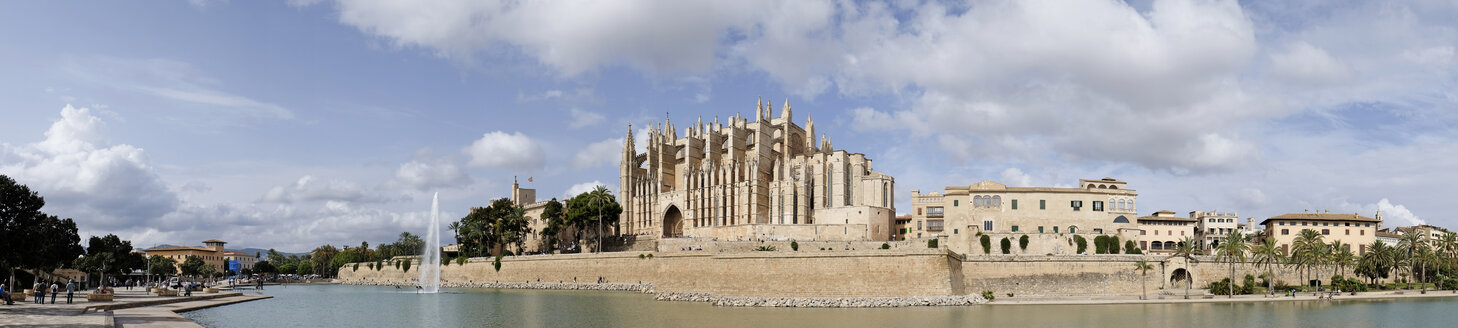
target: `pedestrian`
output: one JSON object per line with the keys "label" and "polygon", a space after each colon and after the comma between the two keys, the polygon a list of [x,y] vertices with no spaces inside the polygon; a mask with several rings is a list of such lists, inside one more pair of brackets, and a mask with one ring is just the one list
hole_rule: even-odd
{"label": "pedestrian", "polygon": [[55,304],[56,297],[59,292],[59,287],[56,281],[53,281],[51,285],[50,284],[49,289],[51,296],[51,304]]}
{"label": "pedestrian", "polygon": [[74,280],[68,280],[67,289],[67,304],[73,304],[73,299],[74,293],[76,286]]}
{"label": "pedestrian", "polygon": [[44,292],[44,286],[43,282],[37,281],[33,286],[33,294],[34,298],[33,302],[36,304],[43,304]]}
{"label": "pedestrian", "polygon": [[13,305],[13,302],[8,291],[5,287],[6,284],[0,284],[0,300],[3,300],[5,303],[5,305]]}

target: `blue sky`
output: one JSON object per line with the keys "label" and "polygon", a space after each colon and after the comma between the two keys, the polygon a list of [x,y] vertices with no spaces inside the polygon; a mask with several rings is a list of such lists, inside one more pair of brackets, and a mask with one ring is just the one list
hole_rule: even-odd
{"label": "blue sky", "polygon": [[748,113],[757,99],[794,105],[797,121],[811,114],[838,148],[867,153],[879,170],[897,177],[901,205],[911,189],[929,191],[986,180],[1029,186],[1071,186],[1080,178],[1120,177],[1141,193],[1141,212],[1215,210],[1259,218],[1310,208],[1370,215],[1381,208],[1389,226],[1426,222],[1450,227],[1458,221],[1444,211],[1458,179],[1454,123],[1458,123],[1458,5],[1450,1],[1100,1],[844,2],[674,1],[497,2],[443,1],[157,1],[136,3],[4,2],[0,10],[0,171],[46,195],[49,213],[78,219],[85,234],[115,233],[144,246],[221,238],[237,246],[302,251],[323,243],[389,242],[401,231],[423,232],[432,192],[440,192],[445,221],[508,193],[512,176],[533,177],[540,198],[566,195],[599,182],[616,189],[617,155],[628,123],[638,128],[670,117],[681,129],[694,120]]}

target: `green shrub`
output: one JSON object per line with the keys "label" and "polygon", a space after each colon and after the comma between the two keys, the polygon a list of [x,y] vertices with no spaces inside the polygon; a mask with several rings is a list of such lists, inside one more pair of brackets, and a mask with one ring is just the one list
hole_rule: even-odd
{"label": "green shrub", "polygon": [[1011,245],[1011,241],[1007,238],[1005,237],[1001,239],[1000,243],[1000,247],[1002,254],[1010,254]]}
{"label": "green shrub", "polygon": [[359,267],[360,267],[359,263],[354,263],[352,269],[354,271],[358,271]]}
{"label": "green shrub", "polygon": [[463,265],[468,262],[468,257],[464,256],[459,256],[455,258],[455,260],[458,265]]}
{"label": "green shrub", "polygon": [[502,254],[500,255],[507,256],[515,256],[515,255],[512,251],[508,250],[502,250]]}
{"label": "green shrub", "polygon": [[1005,294],[1007,295],[1005,296],[1010,297],[1014,297],[1014,293],[1012,292],[1010,292]]}
{"label": "green shrub", "polygon": [[1084,254],[1087,249],[1087,240],[1079,235],[1074,235],[1073,240],[1076,245],[1076,254]]}
{"label": "green shrub", "polygon": [[401,267],[401,261],[395,261],[394,264],[395,269],[399,270]]}
{"label": "green shrub", "polygon": [[645,254],[639,254],[638,257],[640,259],[646,259],[646,258]]}
{"label": "green shrub", "polygon": [[1453,290],[1458,290],[1458,277],[1448,277],[1441,280],[1438,285],[1440,289]]}
{"label": "green shrub", "polygon": [[797,241],[792,241],[790,244],[792,251],[798,251],[799,245]]}
{"label": "green shrub", "polygon": [[992,292],[994,291],[986,290],[981,292],[981,296],[983,296],[987,301],[991,301],[995,299],[995,294]]}
{"label": "green shrub", "polygon": [[1110,236],[1107,242],[1108,254],[1120,254],[1120,242],[1118,236]]}
{"label": "green shrub", "polygon": [[650,260],[651,259],[654,257],[654,254],[651,253],[647,254],[647,256]]}
{"label": "green shrub", "polygon": [[440,259],[440,263],[443,267],[445,266],[449,266],[451,262],[451,259],[444,256],[443,255]]}
{"label": "green shrub", "polygon": [[760,246],[755,249],[757,251],[775,251],[777,250],[774,246],[770,245],[766,245],[764,246]]}
{"label": "green shrub", "polygon": [[372,262],[367,264],[367,269],[370,270],[374,270],[375,266],[375,263]]}
{"label": "green shrub", "polygon": [[502,257],[501,255],[497,255],[494,259],[493,264],[495,271],[499,272],[500,269],[502,264],[501,261]]}
{"label": "green shrub", "polygon": [[1125,241],[1124,246],[1124,254],[1141,254],[1142,252],[1135,244],[1133,240],[1128,240],[1130,241]]}
{"label": "green shrub", "polygon": [[1256,277],[1250,274],[1246,274],[1244,278],[1242,284],[1240,288],[1244,294],[1250,294],[1254,293],[1256,285]]}
{"label": "green shrub", "polygon": [[1019,246],[1020,250],[1025,251],[1029,243],[1029,237],[1026,235],[1022,235],[1019,239]]}
{"label": "green shrub", "polygon": [[382,270],[384,266],[384,262],[382,261],[377,261],[375,265],[375,270],[380,271],[378,270]]}
{"label": "green shrub", "polygon": [[887,243],[883,243],[880,248],[883,249],[889,249],[890,247],[891,246]]}
{"label": "green shrub", "polygon": [[1107,243],[1108,245],[1108,237],[1101,235],[1095,237],[1094,240],[1095,250],[1095,254],[1106,254],[1108,251]]}
{"label": "green shrub", "polygon": [[[1226,278],[1222,278],[1222,280],[1217,282],[1212,282],[1206,287],[1211,293],[1217,295],[1229,295],[1231,290],[1230,289],[1231,281],[1228,277]],[[1234,290],[1237,294],[1241,294],[1242,290],[1238,288]]]}
{"label": "green shrub", "polygon": [[932,239],[928,241],[928,248],[938,248],[938,239]]}
{"label": "green shrub", "polygon": [[986,235],[979,236],[980,243],[983,249],[985,254],[990,254],[991,249],[991,245],[990,236]]}
{"label": "green shrub", "polygon": [[412,261],[406,260],[408,261],[401,261],[402,271],[407,272],[408,272],[412,264]]}
{"label": "green shrub", "polygon": [[1345,278],[1340,275],[1335,275],[1331,277],[1331,284],[1333,289],[1345,292],[1364,292],[1368,289],[1367,285],[1358,279],[1352,278]]}

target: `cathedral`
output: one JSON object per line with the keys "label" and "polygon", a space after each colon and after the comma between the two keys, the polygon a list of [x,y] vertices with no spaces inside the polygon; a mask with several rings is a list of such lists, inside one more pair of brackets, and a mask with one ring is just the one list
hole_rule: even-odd
{"label": "cathedral", "polygon": [[723,240],[889,240],[894,222],[894,178],[872,170],[872,161],[863,154],[834,149],[829,138],[822,135],[817,141],[814,121],[807,116],[804,126],[796,125],[790,104],[783,103],[778,117],[772,117],[772,105],[761,101],[756,107],[753,122],[737,114],[722,124],[717,117],[710,123],[699,121],[680,131],[669,120],[649,126],[644,153],[637,153],[631,125],[625,138],[620,166],[620,202],[624,211],[619,223],[623,234],[644,237],[677,238],[701,238]]}

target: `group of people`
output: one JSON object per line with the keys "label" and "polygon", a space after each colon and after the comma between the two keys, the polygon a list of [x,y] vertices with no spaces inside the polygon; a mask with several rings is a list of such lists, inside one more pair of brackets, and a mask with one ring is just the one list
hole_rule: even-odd
{"label": "group of people", "polygon": [[[45,281],[38,281],[33,285],[34,297],[34,304],[45,304],[45,297],[49,292],[50,296],[50,304],[55,304],[61,287],[56,280],[47,285]],[[8,282],[0,284],[0,300],[4,301],[5,305],[13,305],[14,303],[11,294],[12,291],[6,289]],[[70,281],[65,285],[66,299],[66,303],[69,304],[73,303],[73,299],[77,286],[74,281]]]}

